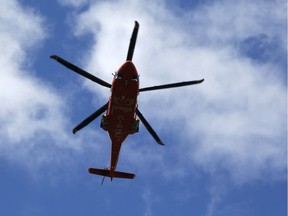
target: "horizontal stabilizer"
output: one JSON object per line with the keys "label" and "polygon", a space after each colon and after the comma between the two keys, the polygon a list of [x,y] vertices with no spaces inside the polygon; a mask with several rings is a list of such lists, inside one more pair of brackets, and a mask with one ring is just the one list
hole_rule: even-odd
{"label": "horizontal stabilizer", "polygon": [[133,179],[135,176],[135,174],[122,172],[115,171],[113,172],[113,176],[111,176],[110,170],[103,169],[89,168],[88,171],[89,173],[103,176],[116,178],[120,178]]}

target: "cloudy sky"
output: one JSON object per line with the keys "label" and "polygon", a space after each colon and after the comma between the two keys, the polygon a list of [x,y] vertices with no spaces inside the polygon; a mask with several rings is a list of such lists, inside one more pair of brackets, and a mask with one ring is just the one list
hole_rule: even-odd
{"label": "cloudy sky", "polygon": [[[283,0],[191,0],[144,0],[53,0],[49,1],[27,0],[0,0],[0,66],[0,100],[0,168],[0,214],[13,216],[84,215],[133,215],[152,216],[157,215],[250,216],[254,215],[269,216],[286,216],[287,190],[287,36],[287,3]],[[141,87],[206,78],[202,84],[184,88],[140,93],[138,100],[140,109],[166,145],[159,147],[141,124],[139,133],[129,137],[123,145],[118,166],[118,170],[136,173],[136,180],[114,179],[112,184],[108,179],[101,188],[101,177],[90,175],[86,169],[90,167],[104,168],[110,160],[110,141],[107,133],[99,127],[99,119],[74,136],[71,129],[107,101],[111,91],[77,75],[48,57],[55,53],[108,82],[112,81],[112,75],[125,60],[135,19],[141,24],[133,60],[140,75]]]}

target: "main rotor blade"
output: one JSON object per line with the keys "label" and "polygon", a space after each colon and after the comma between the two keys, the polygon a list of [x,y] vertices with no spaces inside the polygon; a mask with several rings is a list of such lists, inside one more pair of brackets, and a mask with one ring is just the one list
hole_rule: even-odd
{"label": "main rotor blade", "polygon": [[133,31],[130,41],[128,52],[127,56],[126,61],[132,61],[134,50],[136,42],[138,32],[139,28],[139,24],[136,20],[135,22],[135,25]]}
{"label": "main rotor blade", "polygon": [[147,121],[142,114],[138,109],[137,107],[136,112],[137,116],[139,117],[141,121],[149,132],[157,142],[158,144],[163,145],[165,144],[160,140],[160,139],[156,133]]}
{"label": "main rotor blade", "polygon": [[176,83],[162,85],[150,87],[147,87],[139,89],[139,92],[155,90],[157,90],[169,88],[180,87],[190,85],[199,84],[203,82],[204,80],[203,78],[202,80],[188,81]]}
{"label": "main rotor blade", "polygon": [[50,58],[55,60],[68,68],[77,73],[101,85],[106,87],[111,88],[111,84],[110,84],[95,76],[80,68],[65,60],[58,56],[54,55],[53,54]]}
{"label": "main rotor blade", "polygon": [[108,106],[108,102],[100,108],[88,117],[73,129],[73,134],[74,134],[78,131],[85,127],[86,126],[98,117],[104,112],[107,110]]}

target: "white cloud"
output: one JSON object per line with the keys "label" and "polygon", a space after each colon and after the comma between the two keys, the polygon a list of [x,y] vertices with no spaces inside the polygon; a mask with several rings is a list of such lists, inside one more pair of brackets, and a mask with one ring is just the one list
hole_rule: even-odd
{"label": "white cloud", "polygon": [[252,2],[247,0],[242,0],[237,2],[227,1],[215,2],[202,7],[196,11],[192,11],[184,16],[191,25],[191,29],[195,35],[197,39],[203,43],[208,42],[208,43],[213,42],[221,46],[223,42],[227,46],[227,42],[232,43],[238,43],[242,40],[260,34],[264,34],[270,37],[281,36],[279,38],[285,47],[285,31],[282,30],[285,28],[285,21],[286,8],[285,1],[281,0],[268,1],[264,0],[257,0]]}
{"label": "white cloud", "polygon": [[152,195],[151,197],[151,192],[148,188],[148,190],[145,190],[142,195],[142,199],[143,199],[145,205],[145,209],[144,216],[150,216],[154,215],[152,213],[152,204],[154,204],[154,199],[155,199]]}
{"label": "white cloud", "polygon": [[77,7],[81,6],[86,3],[90,1],[88,0],[58,0],[59,3],[66,6],[70,6]]}
{"label": "white cloud", "polygon": [[[269,73],[272,67],[268,65],[259,66],[244,59],[238,58],[234,60],[229,57],[228,52],[224,61],[215,62],[215,65],[224,65],[222,69],[214,69],[207,73],[205,86],[199,93],[205,98],[194,100],[190,104],[201,103],[194,111],[198,114],[195,116],[196,124],[191,122],[190,126],[194,136],[198,134],[201,144],[198,148],[193,151],[192,156],[196,161],[205,166],[209,164],[209,168],[219,165],[223,168],[231,170],[232,176],[240,180],[241,176],[245,179],[249,177],[256,178],[260,177],[259,173],[269,168],[274,173],[285,168],[285,152],[282,151],[285,147],[285,132],[286,128],[285,117],[286,108],[285,97],[285,88],[279,81],[275,81]],[[202,102],[197,102],[200,100],[205,100]]]}
{"label": "white cloud", "polygon": [[[141,86],[145,86],[176,81],[206,78],[205,82],[200,85],[183,89],[142,93],[139,97],[140,108],[146,112],[155,128],[164,127],[162,131],[169,130],[167,122],[184,127],[178,131],[181,142],[174,148],[180,148],[193,162],[209,172],[216,174],[219,169],[227,170],[232,180],[238,183],[261,178],[268,174],[275,177],[283,176],[285,168],[286,113],[285,90],[281,77],[284,72],[279,70],[279,66],[272,62],[259,62],[242,53],[239,46],[245,39],[263,34],[270,38],[281,41],[280,49],[285,50],[285,30],[280,30],[285,24],[285,14],[282,1],[264,1],[250,2],[244,0],[236,2],[224,1],[212,3],[190,12],[185,12],[181,18],[174,16],[172,12],[165,8],[164,2],[151,1],[145,2],[127,0],[91,4],[88,10],[77,15],[76,35],[93,33],[95,40],[86,58],[89,65],[90,71],[96,71],[98,76],[108,81],[112,78],[110,74],[120,66],[125,59],[134,19],[140,21],[140,30],[134,57],[134,61],[141,76]],[[152,104],[158,108],[149,113]],[[92,91],[92,85],[87,84],[88,88]],[[103,97],[107,97],[107,92],[103,92]]]}
{"label": "white cloud", "polygon": [[[30,47],[41,40],[45,37],[43,29],[39,26],[43,23],[43,18],[37,15],[33,10],[29,8],[25,8],[18,3],[18,1],[13,0],[11,1],[1,1],[2,6],[0,10],[1,28],[0,27],[1,34],[1,38],[7,37],[16,42],[21,40],[21,48],[25,49]],[[7,48],[10,43],[2,43],[7,46],[4,47]],[[15,51],[12,48],[11,52]],[[6,52],[9,49],[5,49]],[[13,44],[14,46],[17,44]]]}
{"label": "white cloud", "polygon": [[[37,48],[46,37],[43,18],[35,13],[29,8],[23,6],[14,0],[2,2],[0,12],[0,41],[1,45],[0,62],[1,67],[0,92],[1,103],[0,110],[0,156],[9,159],[14,162],[22,164],[26,164],[28,168],[40,166],[49,162],[58,162],[58,153],[63,148],[72,148],[72,143],[67,134],[67,121],[64,113],[67,109],[65,101],[52,87],[35,77],[31,71],[31,63],[29,62],[30,52]],[[66,157],[62,152],[61,158]],[[74,143],[80,141],[76,140]]]}

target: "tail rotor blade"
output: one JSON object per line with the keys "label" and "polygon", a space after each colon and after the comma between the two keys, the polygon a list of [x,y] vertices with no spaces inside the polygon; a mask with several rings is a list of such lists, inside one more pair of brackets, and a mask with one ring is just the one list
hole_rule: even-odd
{"label": "tail rotor blade", "polygon": [[165,144],[160,140],[160,139],[156,133],[147,121],[142,114],[138,109],[137,107],[136,112],[137,116],[139,117],[141,121],[152,136],[156,141],[158,144],[163,145]]}
{"label": "tail rotor blade", "polygon": [[203,82],[205,80],[203,79],[199,80],[191,81],[188,81],[176,83],[167,84],[163,85],[148,87],[139,89],[139,92],[148,91],[164,89],[169,88],[181,87],[183,86],[199,84]]}
{"label": "tail rotor blade", "polygon": [[50,58],[55,60],[60,63],[66,67],[79,74],[101,85],[106,87],[111,88],[111,84],[110,84],[95,76],[80,68],[65,60],[58,56],[54,55],[53,54]]}
{"label": "tail rotor blade", "polygon": [[130,41],[128,52],[126,60],[132,61],[134,50],[137,38],[139,28],[139,24],[136,20],[135,22],[135,25],[133,31]]}
{"label": "tail rotor blade", "polygon": [[98,117],[104,112],[107,110],[108,106],[108,102],[100,108],[88,117],[73,129],[73,134],[74,134],[78,131],[85,127],[86,126]]}

